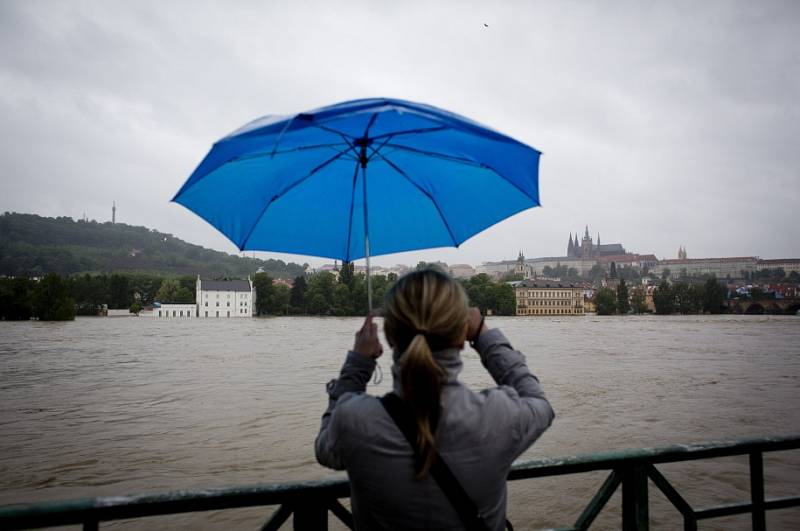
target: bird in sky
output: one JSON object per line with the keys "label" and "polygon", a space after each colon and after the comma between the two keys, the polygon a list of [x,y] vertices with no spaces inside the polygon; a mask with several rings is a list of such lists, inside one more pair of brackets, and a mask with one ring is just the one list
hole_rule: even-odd
{"label": "bird in sky", "polygon": [[484,23],[483,26],[488,28],[490,26],[488,24]]}

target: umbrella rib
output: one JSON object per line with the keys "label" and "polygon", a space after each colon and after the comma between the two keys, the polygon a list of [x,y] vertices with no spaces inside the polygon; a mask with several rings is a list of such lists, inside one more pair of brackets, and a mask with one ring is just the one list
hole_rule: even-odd
{"label": "umbrella rib", "polygon": [[386,145],[395,149],[429,157],[438,158],[449,161],[460,163],[467,165],[479,167],[489,167],[482,163],[469,159],[446,154],[433,151],[410,147],[399,144],[390,143]]}
{"label": "umbrella rib", "polygon": [[340,146],[348,143],[344,142],[339,142],[337,143],[330,143],[307,146],[299,146],[295,148],[266,153],[265,152],[251,153],[241,155],[230,160],[229,162],[240,160],[246,160],[263,157],[271,157],[273,156],[302,151],[306,151],[315,149],[330,148],[335,148],[336,146]]}
{"label": "umbrella rib", "polygon": [[277,199],[314,175],[320,170],[343,156],[347,152],[341,152],[315,167],[310,172],[287,187],[283,189],[280,193],[274,195],[266,204],[259,215],[254,222],[251,228],[239,247],[240,251],[245,249],[245,247],[256,227],[259,223],[267,210],[274,202]]}
{"label": "umbrella rib", "polygon": [[433,196],[412,179],[400,168],[394,163],[379,153],[377,155],[421,192],[432,202],[438,213],[455,247],[459,246],[447,221],[443,214],[442,210]]}
{"label": "umbrella rib", "polygon": [[424,156],[428,156],[466,165],[476,167],[487,169],[503,180],[513,186],[521,193],[527,197],[535,201],[539,204],[538,200],[532,197],[516,183],[510,180],[490,166],[484,163],[431,151],[424,150],[396,144],[387,144],[387,146],[401,151],[405,151]]}
{"label": "umbrella rib", "polygon": [[342,137],[346,141],[347,138],[355,139],[355,137],[325,125],[314,123],[313,126],[318,128],[338,135]]}
{"label": "umbrella rib", "polygon": [[407,130],[386,133],[372,137],[372,139],[379,139],[387,137],[393,137],[402,135],[415,134],[423,134],[425,133],[441,131],[450,128],[447,126],[434,126],[436,127],[422,128],[418,128]]}
{"label": "umbrella rib", "polygon": [[357,163],[354,170],[353,181],[351,193],[351,200],[349,216],[347,238],[347,244],[345,252],[346,262],[349,262],[349,255],[352,232],[353,213],[354,207],[354,198],[359,167],[359,164]]}

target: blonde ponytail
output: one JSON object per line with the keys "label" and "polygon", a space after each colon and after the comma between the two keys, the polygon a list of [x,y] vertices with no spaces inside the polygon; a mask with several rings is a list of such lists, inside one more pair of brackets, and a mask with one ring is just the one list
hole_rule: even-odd
{"label": "blonde ponytail", "polygon": [[430,268],[413,272],[401,278],[386,294],[384,331],[400,366],[401,387],[404,400],[413,413],[417,428],[418,459],[415,465],[416,478],[420,479],[426,476],[436,456],[436,430],[440,414],[440,402],[445,373],[436,361],[433,353],[446,348],[459,346],[463,338],[467,317],[467,297],[460,285],[442,271]]}
{"label": "blonde ponytail", "polygon": [[413,412],[417,427],[417,444],[419,456],[415,469],[417,479],[423,478],[428,472],[434,460],[436,453],[436,448],[434,431],[439,419],[440,407],[440,397],[444,372],[434,360],[432,352],[424,335],[420,333],[416,335],[409,345],[404,355],[401,365],[401,384],[405,401],[410,407]]}

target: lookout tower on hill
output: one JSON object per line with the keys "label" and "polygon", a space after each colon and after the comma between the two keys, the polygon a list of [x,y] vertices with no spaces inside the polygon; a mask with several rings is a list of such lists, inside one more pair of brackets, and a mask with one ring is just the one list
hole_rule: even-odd
{"label": "lookout tower on hill", "polygon": [[115,218],[116,210],[115,201],[113,201],[112,204],[112,224],[115,224]]}

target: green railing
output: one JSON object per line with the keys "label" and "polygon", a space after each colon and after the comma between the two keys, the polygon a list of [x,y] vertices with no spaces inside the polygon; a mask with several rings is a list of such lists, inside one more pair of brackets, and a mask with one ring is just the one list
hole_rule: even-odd
{"label": "green railing", "polygon": [[[608,470],[610,474],[573,525],[564,529],[587,530],[617,489],[622,487],[622,527],[626,530],[647,530],[649,525],[648,479],[659,489],[680,513],[686,530],[697,530],[697,521],[724,516],[751,513],[753,530],[765,530],[765,511],[800,506],[800,496],[770,499],[764,498],[763,453],[800,448],[800,435],[795,435],[631,450],[520,462],[513,467],[508,477],[509,481]],[[348,527],[353,528],[353,516],[338,500],[349,497],[349,485],[346,479],[256,485],[252,486],[172,492],[163,494],[109,497],[0,507],[0,529],[38,528],[82,523],[84,530],[98,529],[99,522],[161,515],[260,506],[279,506],[261,529],[276,530],[292,516],[294,529],[327,529],[329,511]],[[750,501],[699,509],[693,508],[658,470],[656,464],[731,456],[748,455],[750,468]]]}

